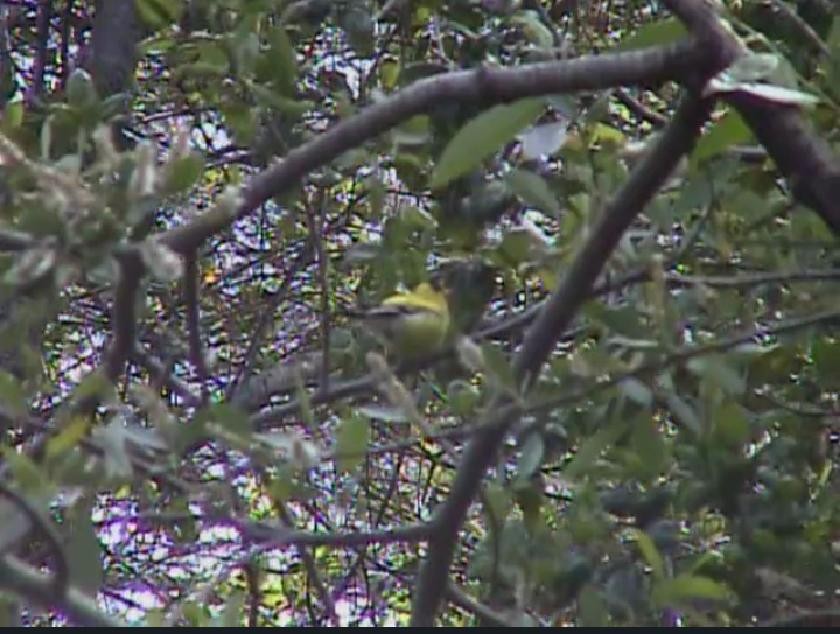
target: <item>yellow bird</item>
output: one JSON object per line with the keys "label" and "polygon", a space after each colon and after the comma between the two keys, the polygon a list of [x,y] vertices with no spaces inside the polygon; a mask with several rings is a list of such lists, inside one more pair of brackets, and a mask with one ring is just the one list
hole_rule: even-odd
{"label": "yellow bird", "polygon": [[404,360],[415,359],[431,355],[440,350],[446,342],[450,327],[450,313],[446,295],[425,281],[412,290],[399,293],[385,299],[380,306],[369,310],[361,315],[367,328],[379,336],[398,357]]}

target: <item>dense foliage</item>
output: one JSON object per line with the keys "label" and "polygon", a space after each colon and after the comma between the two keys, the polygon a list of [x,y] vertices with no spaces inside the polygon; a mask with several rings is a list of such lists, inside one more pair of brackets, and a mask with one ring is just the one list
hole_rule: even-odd
{"label": "dense foliage", "polygon": [[[840,349],[835,232],[840,231],[840,14],[830,0],[619,0],[607,2],[456,0],[22,0],[0,3],[0,517],[0,613],[4,624],[326,625],[330,624],[649,625],[837,624],[840,620],[840,481],[836,472]],[[446,350],[406,362],[347,316],[404,288],[440,278],[452,292],[453,329]]]}

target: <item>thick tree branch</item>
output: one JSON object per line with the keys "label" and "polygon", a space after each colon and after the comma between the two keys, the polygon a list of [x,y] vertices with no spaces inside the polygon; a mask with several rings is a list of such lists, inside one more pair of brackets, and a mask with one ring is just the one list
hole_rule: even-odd
{"label": "thick tree branch", "polygon": [[290,151],[279,163],[256,176],[243,194],[242,202],[235,211],[220,207],[203,214],[191,222],[160,234],[162,241],[172,249],[184,253],[196,248],[206,239],[252,211],[264,202],[293,185],[310,172],[415,115],[431,111],[440,103],[454,102],[478,104],[486,106],[532,96],[611,88],[619,85],[656,84],[689,76],[707,66],[708,53],[690,43],[638,51],[583,57],[571,60],[555,61],[511,68],[481,68],[444,74],[421,80],[336,125],[307,143]]}

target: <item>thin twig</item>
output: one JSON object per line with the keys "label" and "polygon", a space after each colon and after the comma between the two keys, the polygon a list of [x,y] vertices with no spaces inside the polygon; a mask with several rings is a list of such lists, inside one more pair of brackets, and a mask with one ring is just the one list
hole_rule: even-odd
{"label": "thin twig", "polygon": [[330,326],[331,320],[329,306],[330,291],[328,273],[329,260],[324,248],[323,239],[325,204],[325,193],[323,188],[319,188],[317,197],[318,209],[317,214],[311,207],[307,211],[309,228],[311,237],[314,243],[315,255],[318,265],[318,277],[321,290],[321,313],[320,317],[321,337],[321,374],[319,388],[324,391],[329,391],[330,357]]}
{"label": "thin twig", "polygon": [[185,257],[185,264],[183,274],[183,290],[187,324],[189,357],[196,370],[197,376],[201,387],[202,403],[206,404],[209,398],[209,387],[207,383],[207,376],[206,357],[202,343],[200,316],[200,303],[198,290],[199,274],[196,251]]}

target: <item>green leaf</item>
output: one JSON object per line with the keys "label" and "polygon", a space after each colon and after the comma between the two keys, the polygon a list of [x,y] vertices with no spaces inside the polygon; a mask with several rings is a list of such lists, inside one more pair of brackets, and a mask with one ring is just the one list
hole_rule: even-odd
{"label": "green leaf", "polygon": [[726,601],[733,595],[725,584],[716,581],[707,577],[687,575],[681,575],[672,579],[662,581],[655,584],[652,591],[652,598],[656,604],[662,606],[685,605],[697,600]]}
{"label": "green leaf", "polygon": [[750,129],[735,109],[730,109],[725,116],[716,122],[708,133],[699,140],[691,156],[691,160],[694,165],[722,153],[731,146],[749,141],[752,137]]}
{"label": "green leaf", "polygon": [[7,371],[0,369],[0,403],[11,413],[20,415],[27,411],[26,397],[18,381]]}
{"label": "green leaf", "polygon": [[3,127],[6,131],[10,131],[20,127],[23,121],[24,109],[24,102],[21,98],[17,100],[8,102],[3,113]]}
{"label": "green leaf", "polygon": [[645,25],[639,29],[632,35],[622,40],[616,49],[621,50],[629,50],[667,44],[680,40],[686,37],[688,33],[681,21],[674,18],[668,18]]}
{"label": "green leaf", "polygon": [[8,469],[14,477],[14,479],[23,490],[28,493],[44,491],[49,487],[50,483],[47,479],[47,474],[30,458],[24,454],[20,453],[13,447],[5,445],[0,445],[0,452]]}
{"label": "green leaf", "polygon": [[737,395],[742,394],[746,386],[743,376],[727,362],[727,358],[721,355],[711,355],[703,357],[696,357],[688,360],[685,367],[695,375],[701,377],[730,394]]}
{"label": "green leaf", "polygon": [[516,169],[506,176],[507,184],[510,190],[528,204],[551,215],[558,215],[561,210],[557,197],[550,189],[544,178],[530,170]]}
{"label": "green leaf", "polygon": [[91,435],[94,440],[99,443],[103,450],[103,460],[106,477],[120,482],[131,477],[133,473],[133,467],[127,446],[127,435],[125,427],[119,419],[115,419],[103,426],[96,426]]}
{"label": "green leaf", "polygon": [[99,541],[90,519],[90,509],[86,504],[75,510],[73,521],[68,524],[73,527],[69,540],[64,550],[73,583],[87,593],[94,594],[98,591],[104,579],[102,560],[102,553]]}
{"label": "green leaf", "polygon": [[449,382],[446,394],[446,399],[449,407],[454,414],[461,416],[468,416],[474,413],[475,409],[479,402],[481,397],[481,392],[473,385],[467,381],[460,379]]}
{"label": "green leaf", "polygon": [[48,460],[50,460],[65,453],[78,445],[82,438],[86,436],[91,426],[87,417],[79,416],[72,419],[66,424],[62,428],[60,432],[49,439],[46,446],[45,455]]}
{"label": "green leaf", "polygon": [[363,416],[351,416],[342,420],[336,432],[335,452],[338,457],[337,462],[338,469],[342,471],[351,471],[363,460],[365,451],[369,443],[369,425]]}
{"label": "green leaf", "polygon": [[671,465],[669,457],[668,448],[662,433],[655,422],[651,418],[650,413],[640,413],[636,418],[630,441],[630,450],[627,457],[628,465],[637,478],[642,480],[655,479],[662,473],[667,472]]}
{"label": "green leaf", "polygon": [[523,31],[528,41],[542,48],[547,49],[553,47],[553,37],[551,31],[540,21],[538,13],[532,10],[527,10],[516,15],[511,19],[511,23],[518,24],[523,26]]}
{"label": "green leaf", "polygon": [[449,142],[438,162],[432,177],[431,188],[438,189],[473,170],[484,160],[512,139],[542,113],[545,107],[543,98],[526,98],[513,103],[496,106],[480,114],[465,124]]}
{"label": "green leaf", "polygon": [[813,343],[811,350],[811,354],[815,367],[819,374],[821,379],[833,385],[836,385],[840,376],[840,340],[821,338]]}
{"label": "green leaf", "polygon": [[278,92],[287,97],[294,97],[295,85],[298,75],[295,51],[286,32],[285,26],[280,26],[271,30],[268,37],[270,48],[265,54],[272,70],[272,77]]}
{"label": "green leaf", "polygon": [[587,627],[603,627],[608,625],[608,607],[601,594],[595,586],[588,585],[583,588],[578,597],[578,612],[580,620],[580,626]]}
{"label": "green leaf", "polygon": [[498,347],[489,343],[484,343],[481,347],[485,368],[492,379],[501,387],[503,387],[513,394],[518,393],[517,382],[511,365],[507,357],[502,350]]}
{"label": "green leaf", "polygon": [[595,462],[604,450],[611,446],[626,430],[626,423],[622,420],[617,420],[602,428],[594,435],[584,441],[563,471],[564,476],[570,479],[575,479],[583,475]]}
{"label": "green leaf", "polygon": [[669,404],[667,408],[671,410],[671,414],[678,425],[687,429],[698,437],[704,428],[697,414],[691,406],[679,396],[673,392],[669,392],[665,397],[665,402]]}
{"label": "green leaf", "polygon": [[526,528],[530,531],[537,532],[544,524],[541,520],[540,510],[542,505],[543,499],[542,490],[532,481],[527,481],[515,487],[515,499],[523,514],[523,521]]}
{"label": "green leaf", "polygon": [[496,527],[502,526],[504,521],[511,509],[512,505],[511,495],[507,489],[497,484],[489,484],[483,498],[485,505],[484,511],[490,519],[489,524],[491,530]]}
{"label": "green leaf", "polygon": [[390,423],[407,423],[411,421],[403,409],[377,404],[361,405],[356,408],[358,412],[372,420],[379,420]]}
{"label": "green leaf", "polygon": [[740,445],[748,440],[750,433],[750,426],[747,414],[743,407],[734,401],[726,401],[719,406],[715,412],[714,419],[714,436],[722,442],[729,446],[736,446]]}
{"label": "green leaf", "polygon": [[205,627],[210,619],[208,605],[194,601],[187,601],[182,604],[182,613],[190,626],[195,627]]}
{"label": "green leaf", "polygon": [[226,430],[236,435],[250,437],[252,429],[249,423],[247,413],[241,409],[233,405],[224,403],[217,403],[210,406],[196,415],[201,424],[214,423],[219,425]]}
{"label": "green leaf", "polygon": [[220,618],[216,619],[218,627],[232,628],[241,626],[242,613],[245,606],[246,598],[246,594],[240,590],[235,590],[227,596],[224,608]]}
{"label": "green leaf", "polygon": [[283,114],[297,118],[309,111],[313,110],[316,106],[314,102],[307,100],[298,100],[285,96],[279,92],[258,84],[252,84],[250,89],[260,105],[272,108]]}
{"label": "green leaf", "polygon": [[646,408],[651,407],[653,400],[653,395],[649,387],[634,377],[628,377],[621,381],[618,386],[621,392],[633,401]]}
{"label": "green leaf", "polygon": [[665,574],[665,570],[664,561],[656,546],[649,536],[643,531],[636,529],[630,529],[632,534],[635,538],[640,551],[647,564],[651,567],[654,578],[659,580],[664,578]]}
{"label": "green leaf", "polygon": [[191,153],[185,156],[174,160],[168,163],[166,177],[166,193],[171,194],[186,192],[195,185],[202,174],[204,170],[204,161],[202,157],[195,153]]}
{"label": "green leaf", "polygon": [[102,371],[94,371],[87,375],[74,390],[73,397],[76,402],[84,401],[90,398],[105,400],[113,394],[114,390],[113,386]]}
{"label": "green leaf", "polygon": [[97,102],[97,95],[90,74],[83,69],[78,68],[73,71],[68,80],[66,92],[68,104],[76,108],[86,108]]}
{"label": "green leaf", "polygon": [[526,229],[513,229],[507,231],[498,249],[501,255],[507,263],[515,266],[523,263],[533,261],[534,255],[540,253],[543,249],[536,236],[530,231]]}
{"label": "green leaf", "polygon": [[527,436],[517,463],[517,480],[527,480],[541,467],[545,449],[544,439],[540,433],[532,433]]}
{"label": "green leaf", "polygon": [[135,0],[135,6],[140,17],[143,22],[153,29],[162,29],[179,20],[183,9],[183,0]]}

